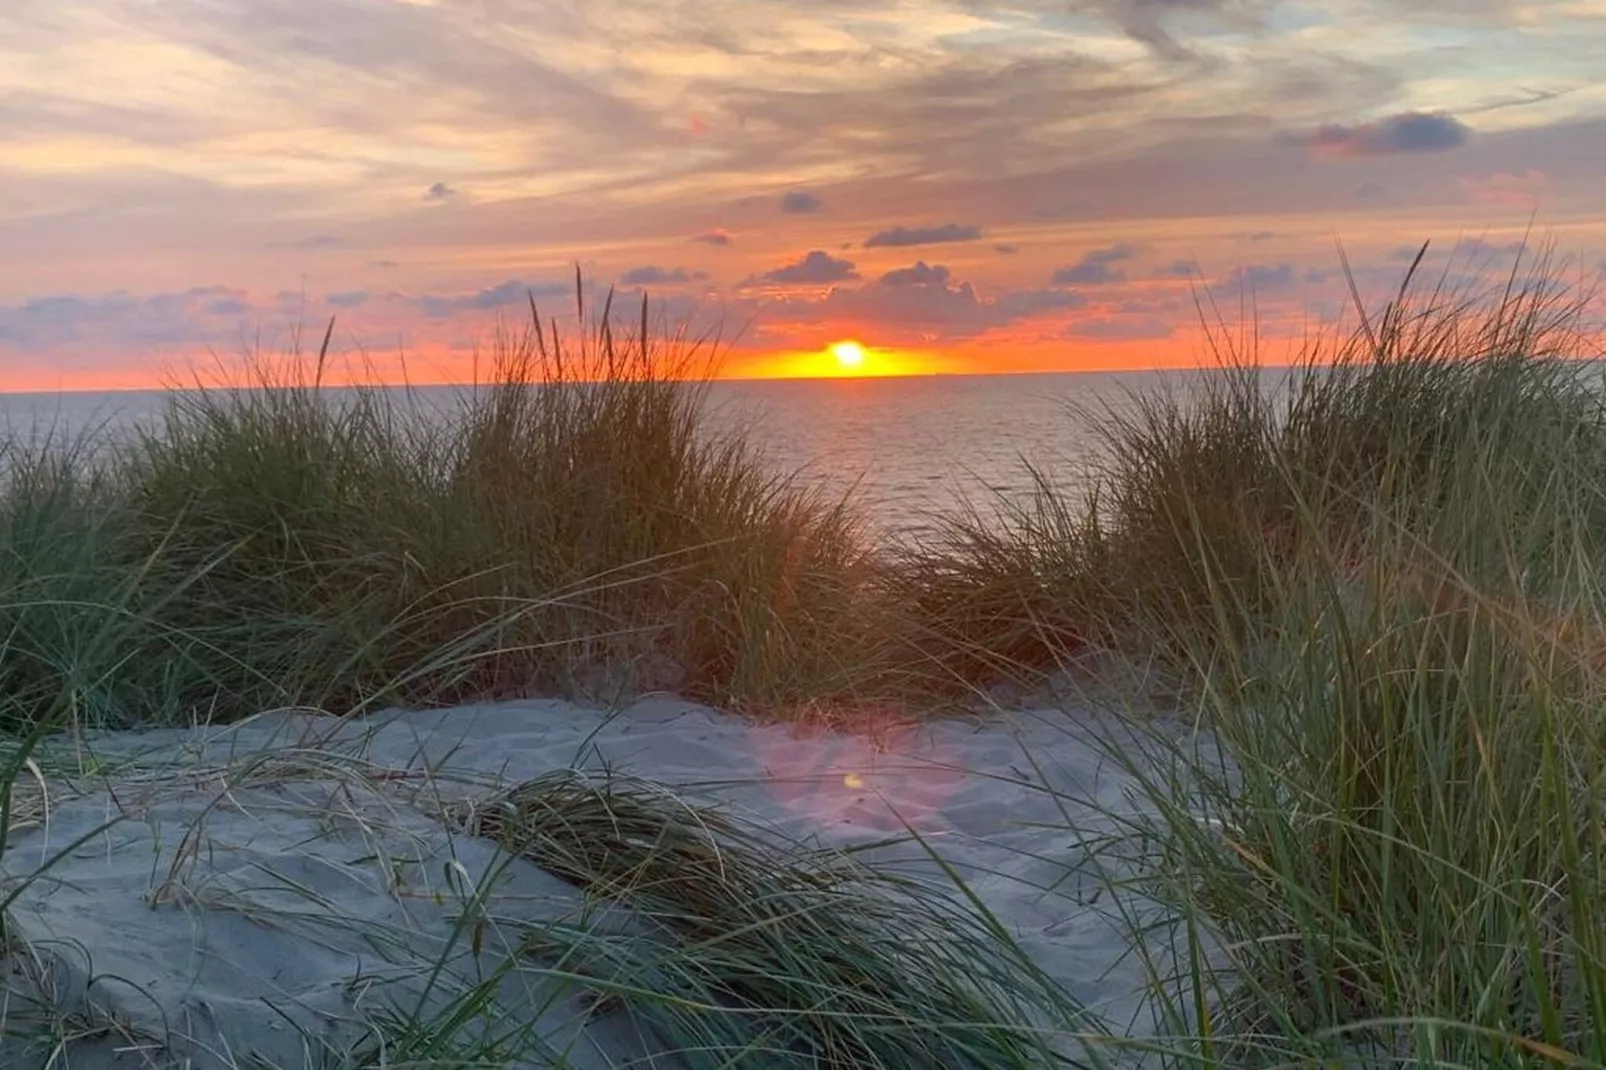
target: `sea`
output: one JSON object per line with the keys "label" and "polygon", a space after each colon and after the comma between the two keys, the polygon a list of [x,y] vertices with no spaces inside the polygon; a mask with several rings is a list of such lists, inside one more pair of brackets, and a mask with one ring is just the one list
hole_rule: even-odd
{"label": "sea", "polygon": [[[705,405],[711,430],[741,430],[776,473],[816,482],[832,493],[852,493],[871,526],[886,532],[916,532],[928,528],[934,514],[968,506],[985,510],[1030,491],[1029,462],[1050,474],[1061,488],[1076,494],[1099,456],[1100,424],[1112,413],[1129,409],[1135,397],[1156,391],[1190,391],[1208,371],[1183,371],[834,379],[717,381],[707,385]],[[104,444],[159,420],[167,395],[158,391],[0,394],[0,437],[65,440],[90,431]],[[427,413],[449,411],[467,387],[411,387],[409,402]]]}

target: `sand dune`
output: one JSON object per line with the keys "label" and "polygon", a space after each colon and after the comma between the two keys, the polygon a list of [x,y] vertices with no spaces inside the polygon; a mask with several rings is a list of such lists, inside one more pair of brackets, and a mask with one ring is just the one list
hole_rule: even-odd
{"label": "sand dune", "polygon": [[[281,1068],[318,1065],[313,1048],[350,1046],[378,1016],[452,998],[515,949],[518,925],[576,919],[587,907],[579,889],[465,831],[453,816],[504,787],[563,768],[628,771],[796,837],[844,847],[903,837],[875,851],[876,863],[940,882],[949,881],[928,850],[904,835],[911,827],[959,872],[1045,971],[1122,1033],[1133,1026],[1142,979],[1089,866],[1083,834],[1100,826],[1099,811],[1126,807],[1127,779],[1087,742],[1100,717],[1049,710],[887,729],[877,743],[843,732],[757,723],[677,700],[651,697],[613,715],[564,701],[524,701],[429,712],[388,712],[362,722],[279,712],[233,727],[107,735],[89,741],[88,751],[117,774],[52,785],[47,818],[15,834],[3,861],[8,882],[44,869],[11,906],[12,967],[3,1067],[47,1064],[29,1023],[65,1022],[81,1035],[66,1047],[70,1067],[246,1066],[248,1054]],[[613,1066],[652,1056],[654,1042],[619,1008],[598,1014],[551,979],[512,971],[500,979],[502,1004],[536,1023],[552,1057],[529,1065]],[[492,922],[471,949],[458,923],[472,903]],[[683,1066],[660,1052],[647,1066]],[[610,924],[635,924],[624,912]]]}

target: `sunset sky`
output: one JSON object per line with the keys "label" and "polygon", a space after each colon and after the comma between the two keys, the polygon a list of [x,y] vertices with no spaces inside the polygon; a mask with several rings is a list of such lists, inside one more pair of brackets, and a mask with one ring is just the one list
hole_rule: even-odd
{"label": "sunset sky", "polygon": [[[528,292],[544,310],[571,315],[574,264],[599,291],[613,284],[633,307],[644,287],[668,322],[723,323],[732,374],[975,372],[1152,366],[1198,361],[1196,297],[1204,286],[1233,315],[1249,293],[1267,335],[1287,338],[1336,313],[1344,291],[1335,244],[1341,240],[1368,294],[1393,283],[1421,239],[1473,266],[1502,266],[1531,219],[1583,271],[1606,262],[1606,0],[153,0],[5,0],[0,6],[0,389],[147,385],[176,360],[286,344],[298,319],[316,334],[333,314],[341,352],[407,353],[409,373],[423,381],[462,376],[499,319],[524,317]],[[856,367],[841,366],[825,347],[851,337],[864,347]]]}

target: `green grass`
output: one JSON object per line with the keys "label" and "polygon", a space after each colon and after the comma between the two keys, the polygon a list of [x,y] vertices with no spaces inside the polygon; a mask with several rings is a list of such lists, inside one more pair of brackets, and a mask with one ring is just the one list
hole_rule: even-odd
{"label": "green grass", "polygon": [[[885,689],[891,649],[870,593],[874,572],[853,505],[771,472],[740,436],[715,434],[702,424],[702,379],[718,353],[697,338],[648,335],[645,305],[636,334],[624,336],[607,306],[577,341],[538,319],[496,338],[493,377],[440,419],[422,422],[395,393],[364,385],[336,396],[320,389],[328,355],[254,364],[243,383],[171,394],[162,422],[114,451],[98,438],[8,451],[0,510],[0,615],[4,726],[26,729],[65,681],[87,689],[76,715],[90,725],[227,719],[296,703],[342,712],[386,702],[446,703],[562,690],[607,699],[664,686],[723,705],[759,710]],[[118,616],[115,644],[97,646],[89,621]]]}
{"label": "green grass", "polygon": [[[1485,288],[1454,290],[1412,268],[1395,299],[1347,333],[1312,340],[1281,387],[1262,375],[1254,348],[1214,331],[1219,367],[1182,393],[1146,393],[1100,415],[1102,460],[1085,497],[1050,467],[1033,468],[1035,495],[941,519],[933,536],[879,552],[862,539],[852,505],[770,474],[744,440],[702,426],[696,339],[619,334],[607,307],[579,341],[564,343],[538,319],[498,339],[493,380],[434,429],[409,418],[389,393],[361,388],[331,407],[314,374],[174,397],[165,422],[129,449],[91,463],[92,441],[6,449],[0,527],[0,726],[19,738],[3,771],[8,799],[43,734],[62,727],[227,719],[294,702],[355,713],[385,702],[446,703],[547,691],[624,695],[657,684],[746,712],[897,699],[1058,670],[1088,651],[1162,669],[1192,731],[1136,713],[1104,745],[1140,787],[1132,810],[1099,814],[1104,876],[1148,970],[1161,1033],[1147,1046],[1160,1065],[1206,1067],[1381,1065],[1507,1067],[1606,1066],[1606,539],[1606,390],[1591,325],[1592,293],[1562,286],[1559,265],[1542,256]],[[781,846],[642,783],[563,776],[519,788],[481,818],[509,849],[656,922],[647,936],[552,928],[522,948],[714,1065],[1039,1065],[1051,1058],[1030,1021],[1070,1034],[1086,1025],[989,918],[838,858]],[[392,1020],[385,1036],[426,1066],[460,1053],[490,994],[471,987],[439,1017]],[[496,1064],[518,1036],[476,1040],[476,1065]],[[385,1064],[370,1051],[340,1065]]]}
{"label": "green grass", "polygon": [[[969,519],[949,533],[985,597],[1018,607],[1006,639],[1042,619],[1040,664],[1065,656],[1066,621],[1087,641],[1135,656],[1159,656],[1183,682],[1192,735],[1137,720],[1107,739],[1108,756],[1136,777],[1142,799],[1107,845],[1110,885],[1143,892],[1166,908],[1168,940],[1147,959],[1165,1025],[1161,1060],[1171,1066],[1337,1065],[1365,1050],[1387,1066],[1606,1066],[1606,578],[1606,399],[1599,366],[1561,358],[1599,355],[1586,318],[1589,294],[1565,290],[1544,258],[1486,293],[1453,293],[1409,279],[1396,300],[1349,336],[1311,346],[1287,390],[1272,390],[1239,351],[1192,397],[1149,396],[1105,425],[1107,461],[1076,543],[1008,528],[1000,552]],[[1030,512],[1062,524],[1081,507],[1044,485]],[[1135,911],[1128,918],[1134,941],[1156,921]],[[1033,600],[1080,588],[1092,593],[1043,606]],[[994,642],[985,628],[964,638],[984,650]]]}
{"label": "green grass", "polygon": [[718,810],[693,805],[652,782],[563,771],[517,787],[477,811],[469,827],[603,900],[628,907],[648,924],[628,933],[605,933],[588,926],[554,926],[530,935],[526,951],[560,961],[605,1005],[626,1007],[688,1065],[907,1070],[1095,1065],[1078,1043],[1096,1022],[1032,962],[996,918],[944,888],[877,872],[846,854],[789,843]]}

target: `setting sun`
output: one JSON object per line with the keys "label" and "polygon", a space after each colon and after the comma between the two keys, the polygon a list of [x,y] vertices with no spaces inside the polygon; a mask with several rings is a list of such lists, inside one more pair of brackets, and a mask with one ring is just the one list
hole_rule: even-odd
{"label": "setting sun", "polygon": [[849,370],[857,370],[864,364],[866,353],[862,345],[854,341],[843,341],[832,344],[829,348],[831,353],[842,368]]}

